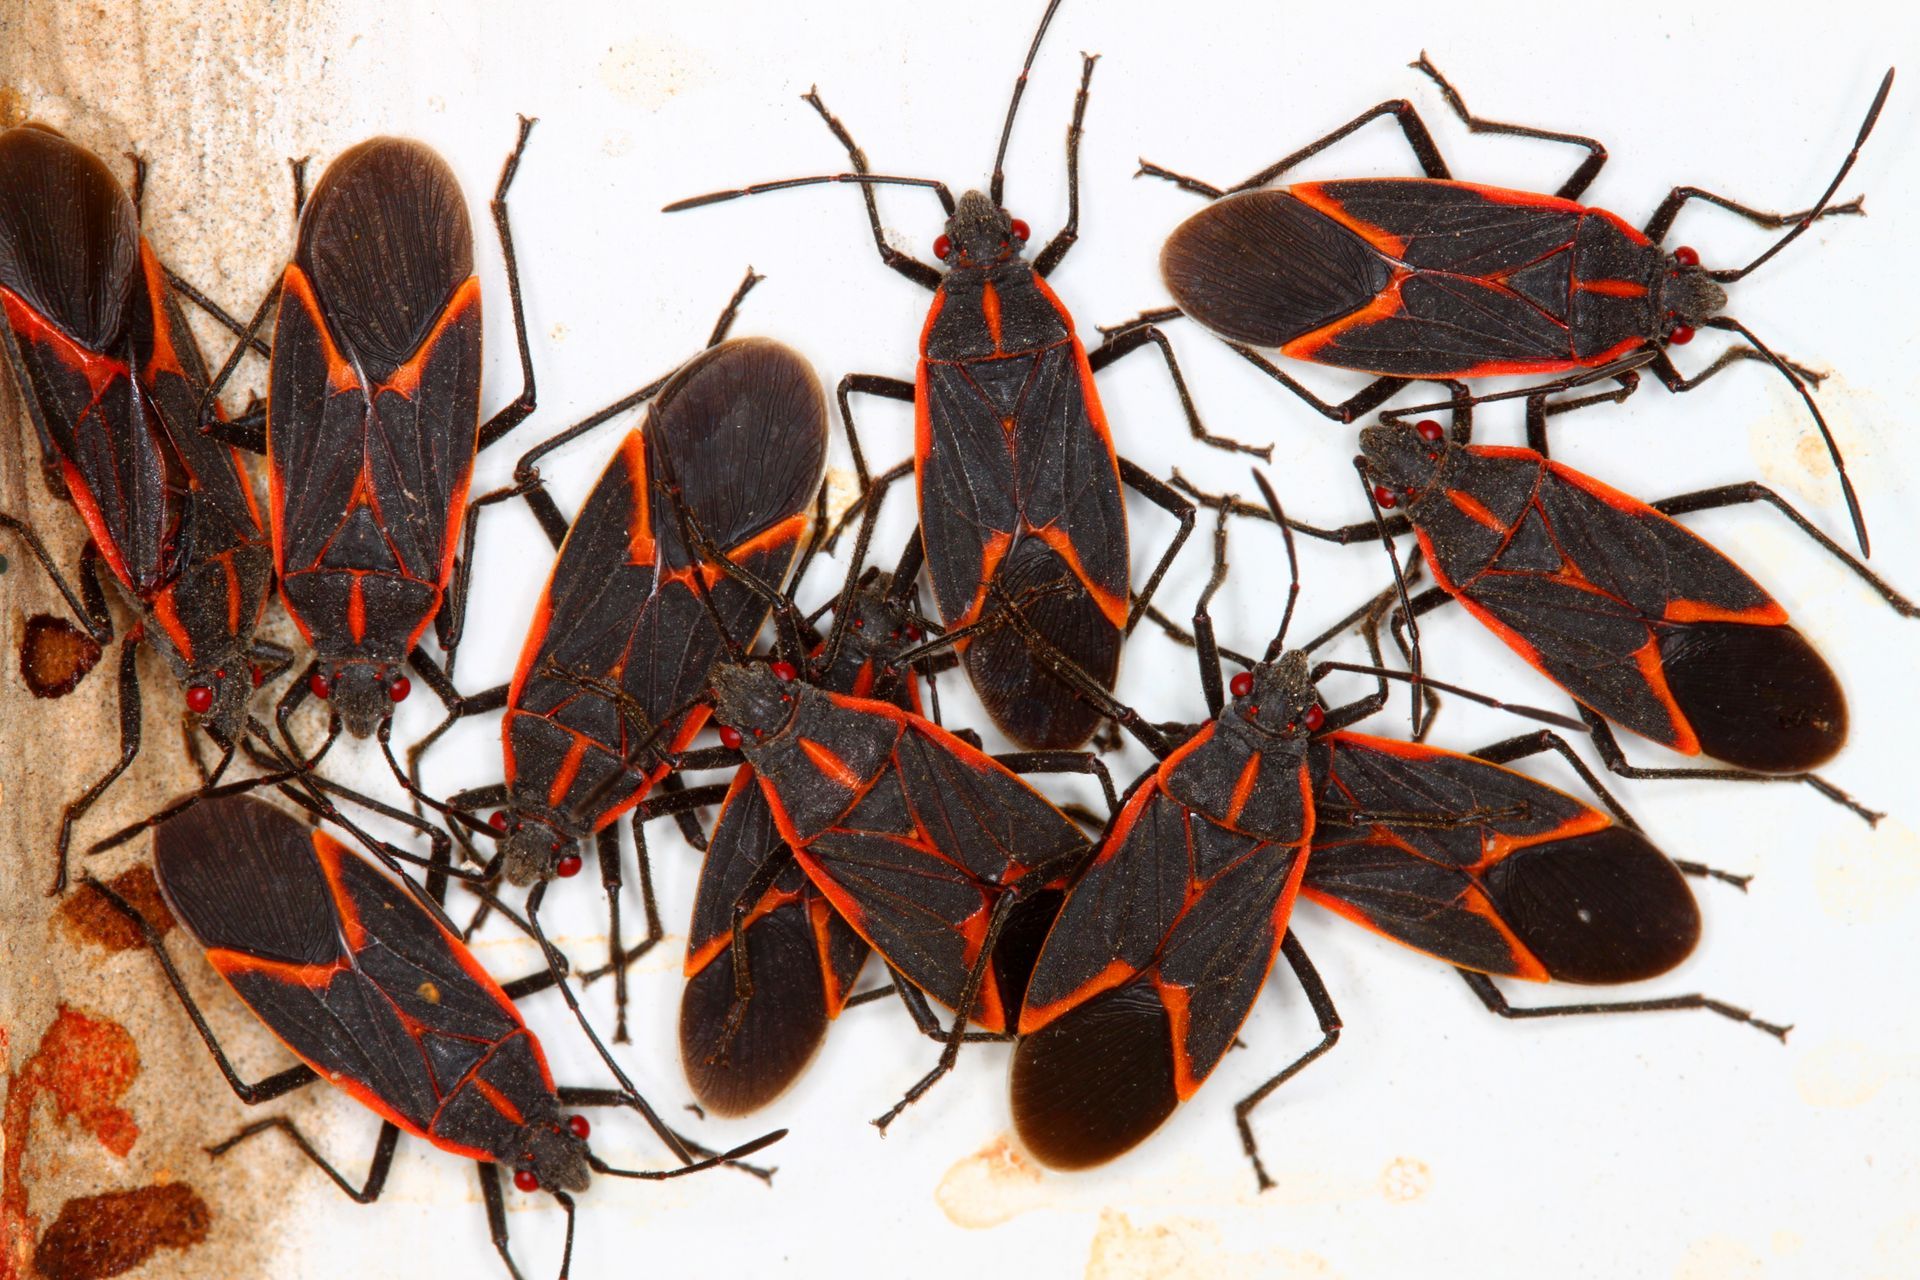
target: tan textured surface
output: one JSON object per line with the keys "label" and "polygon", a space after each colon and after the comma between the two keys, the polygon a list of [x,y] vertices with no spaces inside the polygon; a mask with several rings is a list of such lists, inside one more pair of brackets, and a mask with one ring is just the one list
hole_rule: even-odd
{"label": "tan textured surface", "polygon": [[[117,727],[114,669],[117,643],[75,693],[57,702],[34,701],[15,678],[0,682],[0,1038],[10,1089],[63,1006],[125,1027],[137,1052],[138,1071],[117,1102],[135,1133],[123,1154],[52,1099],[40,1097],[22,1112],[27,1140],[7,1161],[18,1169],[26,1203],[9,1205],[0,1277],[33,1276],[32,1249],[73,1201],[62,1232],[109,1219],[100,1206],[147,1203],[178,1220],[158,1223],[159,1250],[127,1275],[245,1277],[268,1274],[288,1153],[273,1142],[251,1145],[218,1162],[200,1149],[239,1126],[245,1109],[227,1092],[146,953],[110,954],[56,923],[56,903],[45,896],[60,808],[111,755]],[[0,0],[0,123],[43,119],[125,169],[121,154],[135,149],[152,163],[146,229],[164,259],[238,311],[271,279],[287,243],[291,219],[285,154],[332,147],[357,122],[308,111],[333,39],[319,3]],[[191,785],[194,777],[177,729],[181,693],[160,661],[143,656],[145,747],[137,763],[76,831],[76,850]],[[82,537],[79,519],[43,489],[33,437],[9,375],[0,389],[0,509],[26,514],[64,567],[74,564]],[[204,964],[175,939],[190,978],[216,1007],[216,1023],[250,1076],[282,1066],[285,1056],[239,1014]],[[0,648],[12,666],[26,616],[64,606],[16,545],[7,545],[10,570],[0,578]],[[145,841],[102,858],[91,870],[117,873],[148,855]],[[94,1255],[109,1267],[129,1257],[124,1230]],[[176,1189],[138,1199],[84,1200],[156,1186]],[[211,1223],[195,1223],[187,1186],[211,1209]],[[225,344],[203,327],[202,343],[217,359]],[[312,1103],[273,1104],[298,1114]],[[122,631],[132,616],[115,601]]]}

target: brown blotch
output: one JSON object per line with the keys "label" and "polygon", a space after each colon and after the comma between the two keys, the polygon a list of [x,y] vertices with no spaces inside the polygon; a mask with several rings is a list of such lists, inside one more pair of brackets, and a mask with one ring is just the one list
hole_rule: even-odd
{"label": "brown blotch", "polygon": [[181,1182],[69,1199],[34,1250],[34,1268],[48,1280],[93,1280],[120,1275],[142,1264],[160,1248],[185,1249],[205,1240],[212,1215],[205,1201],[190,1187]]}
{"label": "brown blotch", "polygon": [[[77,940],[94,944],[112,952],[124,951],[144,946],[145,939],[138,926],[100,893],[91,891],[69,894],[58,910],[62,924]],[[132,904],[163,937],[176,923],[165,903],[150,866],[141,864],[108,881],[108,887]]]}
{"label": "brown blotch", "polygon": [[46,614],[38,614],[27,620],[20,647],[20,668],[23,679],[32,695],[44,699],[59,698],[71,692],[99,661],[103,649],[92,637],[65,619]]}
{"label": "brown blotch", "polygon": [[38,1224],[29,1210],[23,1171],[38,1098],[50,1095],[60,1120],[76,1120],[112,1153],[125,1158],[140,1133],[130,1113],[116,1105],[138,1075],[139,1057],[130,1034],[116,1022],[83,1014],[63,1004],[36,1048],[7,1084],[0,1136],[0,1239],[8,1258],[21,1257]]}

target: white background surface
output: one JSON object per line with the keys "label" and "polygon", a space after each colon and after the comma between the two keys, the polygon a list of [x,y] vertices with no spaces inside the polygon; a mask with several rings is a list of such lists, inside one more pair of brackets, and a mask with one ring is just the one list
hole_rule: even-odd
{"label": "white background surface", "polygon": [[[1348,1024],[1341,1045],[1264,1107],[1258,1127],[1278,1188],[1259,1196],[1232,1130],[1231,1102],[1317,1037],[1297,990],[1277,980],[1214,1079],[1151,1143],[1105,1171],[1053,1176],[1006,1154],[1005,1049],[969,1048],[957,1073],[881,1140],[867,1124],[936,1054],[887,1002],[849,1013],[801,1084],[757,1121],[697,1125],[710,1142],[791,1125],[773,1189],[724,1172],[655,1187],[600,1181],[583,1202],[574,1274],[940,1276],[1230,1277],[1890,1277],[1920,1274],[1920,1030],[1911,995],[1920,943],[1920,845],[1914,834],[1915,632],[1771,514],[1747,509],[1691,521],[1766,580],[1841,673],[1853,699],[1853,742],[1828,773],[1890,816],[1876,832],[1800,787],[1620,783],[1621,795],[1668,852],[1756,875],[1750,894],[1703,886],[1704,940],[1694,959],[1644,993],[1703,990],[1796,1027],[1788,1047],[1704,1013],[1516,1024],[1495,1021],[1445,968],[1302,906],[1296,922]],[[748,263],[767,275],[737,327],[795,344],[831,386],[849,369],[909,376],[927,296],[877,263],[855,192],[829,187],[663,217],[666,200],[751,181],[841,170],[844,155],[798,96],[816,83],[880,169],[979,185],[1039,3],[771,5],[720,0],[701,5],[344,5],[329,92],[371,130],[416,134],[448,154],[473,200],[489,306],[489,411],[515,393],[505,295],[483,208],[520,111],[541,117],[512,199],[540,383],[540,413],[481,464],[476,493],[502,480],[520,449],[690,355]],[[1424,47],[1483,115],[1600,136],[1614,156],[1586,197],[1639,223],[1672,184],[1693,182],[1763,206],[1800,207],[1824,187],[1886,66],[1916,49],[1911,15],[1890,5],[1302,5],[1068,0],[1037,65],[1008,163],[1007,205],[1045,242],[1065,212],[1061,145],[1082,50],[1100,53],[1083,152],[1083,238],[1052,282],[1086,333],[1167,300],[1154,268],[1160,240],[1198,201],[1131,173],[1142,155],[1220,183],[1235,181],[1385,97],[1413,97],[1459,177],[1551,191],[1578,157],[1565,147],[1467,136],[1409,61]],[[1920,58],[1841,195],[1866,191],[1871,217],[1824,223],[1735,293],[1731,310],[1782,351],[1835,372],[1821,399],[1853,467],[1884,573],[1918,590],[1913,295]],[[1844,539],[1845,514],[1809,423],[1786,385],[1755,366],[1677,400],[1658,388],[1558,427],[1558,456],[1647,498],[1757,475]],[[282,1192],[296,1201],[276,1276],[496,1275],[471,1174],[457,1159],[408,1143],[381,1205],[356,1209],[288,1151]],[[1278,444],[1270,474],[1291,512],[1328,524],[1364,514],[1348,463],[1355,435],[1309,414],[1193,326],[1171,331],[1202,409],[1215,430]],[[663,823],[653,850],[670,937],[637,971],[628,1070],[665,1110],[688,1100],[675,1049],[680,946],[698,862]],[[551,554],[519,507],[486,523],[460,683],[473,689],[507,677]],[[1163,371],[1143,354],[1100,379],[1118,449],[1144,465],[1246,488],[1245,463],[1189,441]],[[1524,700],[1558,706],[1555,692],[1462,615],[1426,626],[1431,671]],[[1227,643],[1264,645],[1286,582],[1276,538],[1236,527],[1236,569],[1216,607]],[[1120,692],[1154,718],[1199,715],[1202,705],[1189,657],[1144,629],[1129,646]],[[1300,638],[1382,583],[1379,550],[1307,547]],[[1414,173],[1397,131],[1378,123],[1301,177]],[[1745,262],[1767,236],[1699,205],[1675,229],[1711,267]],[[517,1256],[530,1277],[553,1273],[562,1218],[545,1200],[510,1193]],[[436,791],[499,779],[496,717],[437,755]],[[592,868],[551,895],[551,921],[579,959],[600,954]],[[618,426],[553,459],[545,471],[570,514],[616,441]],[[370,1146],[374,1120],[341,1096],[306,1106],[349,1169]],[[939,212],[922,192],[890,191],[881,206],[896,243],[927,259]],[[565,1079],[603,1079],[550,996],[527,1007]],[[864,442],[878,466],[908,455],[906,407],[864,402]],[[1453,700],[1434,740],[1466,749],[1525,728]],[[597,1119],[596,1149],[621,1164],[665,1160],[635,1122]],[[1205,570],[1204,522],[1161,599],[1182,617]],[[1139,577],[1171,527],[1155,508],[1132,503]],[[504,977],[532,967],[531,948],[503,939],[480,953]],[[959,681],[941,685],[950,722],[985,725]],[[1518,415],[1487,412],[1480,439],[1518,443]],[[900,502],[875,547],[890,562],[909,514]],[[1359,379],[1292,367],[1330,397]],[[406,707],[402,737],[426,728],[425,689]],[[1720,348],[1706,333],[1678,358],[1695,369]],[[1110,762],[1122,784],[1147,763],[1133,747]],[[839,575],[822,564],[805,597],[822,600]]]}

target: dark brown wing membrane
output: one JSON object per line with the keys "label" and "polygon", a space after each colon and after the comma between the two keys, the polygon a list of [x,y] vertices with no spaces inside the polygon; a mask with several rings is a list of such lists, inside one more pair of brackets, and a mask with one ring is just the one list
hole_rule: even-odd
{"label": "dark brown wing membrane", "polygon": [[[678,485],[702,532],[721,548],[735,548],[809,508],[824,469],[827,423],[824,394],[812,369],[796,352],[772,340],[753,338],[723,342],[691,360],[655,398],[646,427],[650,474]],[[689,562],[676,517],[664,497],[653,496],[654,530],[664,562],[678,567]],[[750,635],[736,632],[735,639],[744,645]]]}
{"label": "dark brown wing membrane", "polygon": [[1356,234],[1282,190],[1260,190],[1230,196],[1206,206],[1176,229],[1163,248],[1160,263],[1164,281],[1181,309],[1201,324],[1231,340],[1274,348],[1365,308],[1389,283],[1393,273],[1388,261]]}
{"label": "dark brown wing membrane", "polygon": [[[699,885],[688,938],[688,979],[680,1014],[681,1056],[688,1077],[703,1105],[721,1115],[740,1115],[763,1107],[784,1091],[808,1065],[823,1039],[830,1019],[839,1011],[870,948],[830,909],[802,873],[775,826],[768,803],[747,769],[737,775],[716,824]],[[733,952],[728,940],[734,908],[760,867],[775,857],[789,864],[758,903],[747,904],[751,919],[744,932],[753,991],[743,1010],[737,1008]]]}
{"label": "dark brown wing membrane", "polygon": [[[1001,626],[972,639],[963,653],[967,672],[993,722],[1014,741],[1032,750],[1066,750],[1082,744],[1098,725],[1099,714],[1050,673],[1047,665],[1012,627]],[[1033,600],[1022,609],[1028,623],[1066,657],[1101,685],[1110,687],[1117,676],[1122,636],[1070,567],[1049,545],[1032,536],[1022,537],[995,573],[993,582],[1009,601]],[[1054,593],[1034,598],[1033,594],[1050,588]]]}
{"label": "dark brown wing membrane", "polygon": [[311,194],[303,216],[295,262],[310,277],[339,342],[370,384],[384,381],[409,358],[434,327],[456,290],[474,273],[472,236],[463,193],[448,164],[427,145],[410,139],[378,136],[347,150],[330,165]]}
{"label": "dark brown wing membrane", "polygon": [[225,949],[292,965],[324,965],[344,961],[348,951],[340,933],[339,912],[313,850],[312,831],[280,811],[250,798],[236,796],[199,802],[162,826],[154,837],[155,875],[175,917],[208,949]]}
{"label": "dark brown wing membrane", "polygon": [[28,124],[0,133],[0,283],[83,348],[97,352],[109,350],[125,330],[137,266],[139,233],[135,212],[121,185],[98,157],[49,129]]}

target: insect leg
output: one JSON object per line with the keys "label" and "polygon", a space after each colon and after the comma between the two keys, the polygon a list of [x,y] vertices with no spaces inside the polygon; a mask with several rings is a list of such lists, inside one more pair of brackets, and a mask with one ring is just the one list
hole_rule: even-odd
{"label": "insect leg", "polygon": [[1412,103],[1405,99],[1394,99],[1377,104],[1336,129],[1276,162],[1245,180],[1224,190],[1173,172],[1143,159],[1136,176],[1153,176],[1172,182],[1183,189],[1211,199],[1264,186],[1288,170],[1334,145],[1376,118],[1391,115],[1403,133],[1425,176],[1437,179],[1450,179],[1451,174],[1430,133]]}
{"label": "insect leg", "polygon": [[64,808],[56,845],[57,869],[51,895],[56,896],[64,891],[68,880],[68,856],[74,824],[130,765],[139,751],[141,742],[141,712],[136,659],[143,632],[136,626],[123,640],[118,675],[121,755],[108,771]]}
{"label": "insect leg", "polygon": [[1471,133],[1489,133],[1559,142],[1583,148],[1589,153],[1555,192],[1556,196],[1570,200],[1578,199],[1594,179],[1608,158],[1605,146],[1591,137],[1486,120],[1472,114],[1459,93],[1423,53],[1411,66],[1424,74],[1436,84],[1449,106]]}
{"label": "insect leg", "polygon": [[1623,777],[1638,779],[1707,779],[1729,781],[1773,783],[1804,783],[1828,799],[1855,813],[1872,827],[1884,814],[1867,808],[1848,794],[1814,773],[1767,774],[1735,769],[1668,768],[1645,768],[1630,764],[1606,721],[1584,706],[1578,706],[1579,715],[1587,723],[1592,740],[1608,770]]}
{"label": "insect leg", "polygon": [[[913,282],[931,290],[939,289],[943,277],[939,270],[895,248],[888,242],[877,213],[877,199],[874,185],[862,182],[860,186],[876,247],[884,265]],[[816,88],[810,90],[802,99],[813,107],[847,152],[852,169],[857,174],[868,174],[870,170],[866,156],[844,125],[825,105]],[[951,206],[943,194],[943,204],[951,211]]]}
{"label": "insect leg", "polygon": [[1066,222],[1033,261],[1034,270],[1042,277],[1049,276],[1077,240],[1079,213],[1079,149],[1083,131],[1083,122],[1089,95],[1090,82],[1098,55],[1083,54],[1083,71],[1067,136],[1067,175],[1069,210]]}
{"label": "insect leg", "polygon": [[484,450],[507,434],[534,412],[537,403],[533,363],[527,333],[519,274],[507,207],[507,193],[517,173],[534,120],[521,115],[515,144],[503,166],[490,206],[503,257],[522,379],[521,390],[514,400],[480,426],[476,439],[476,453]]}
{"label": "insect leg", "polygon": [[1687,202],[1697,199],[1712,204],[1756,225],[1768,229],[1784,229],[1812,216],[1816,218],[1844,215],[1864,215],[1864,196],[1841,204],[1831,204],[1822,209],[1807,209],[1785,214],[1761,210],[1691,185],[1674,187],[1649,218],[1642,232],[1657,245],[1666,239],[1676,218]]}
{"label": "insect leg", "polygon": [[[1637,832],[1643,829],[1592,770],[1560,735],[1550,730],[1539,730],[1495,743],[1469,753],[1491,763],[1503,765],[1548,751],[1558,753],[1579,776],[1590,792],[1624,827]],[[1695,862],[1675,860],[1675,865],[1688,875],[1720,880],[1744,891],[1752,876],[1723,871]]]}
{"label": "insect leg", "polygon": [[282,1096],[319,1078],[313,1068],[300,1064],[253,1083],[243,1081],[226,1056],[171,959],[157,930],[133,904],[113,889],[88,875],[83,875],[82,883],[103,897],[135,926],[161,966],[164,975],[233,1092],[247,1105],[256,1105]]}
{"label": "insect leg", "polygon": [[1253,1165],[1260,1191],[1270,1189],[1274,1184],[1262,1163],[1250,1121],[1251,1114],[1267,1097],[1311,1063],[1332,1049],[1338,1040],[1343,1024],[1324,983],[1294,934],[1289,929],[1282,941],[1282,951],[1307,997],[1322,1030],[1322,1040],[1234,1105],[1235,1119],[1245,1153]]}
{"label": "insect leg", "polygon": [[1254,447],[1228,437],[1215,435],[1209,432],[1200,416],[1168,339],[1156,323],[1138,318],[1103,331],[1103,342],[1087,354],[1090,369],[1097,372],[1150,343],[1157,347],[1165,363],[1192,437],[1213,447],[1232,452],[1239,452],[1270,460],[1273,445]]}
{"label": "insect leg", "polygon": [[1194,505],[1165,483],[1126,458],[1118,458],[1119,472],[1123,481],[1138,493],[1176,518],[1180,525],[1157,563],[1142,591],[1136,594],[1126,624],[1126,634],[1130,635],[1143,612],[1149,605],[1171,563],[1191,533],[1195,519]]}
{"label": "insect leg", "polygon": [[1920,617],[1920,607],[1903,596],[1815,526],[1769,487],[1752,481],[1681,494],[1650,504],[1665,515],[1675,516],[1753,502],[1769,503],[1824,550],[1838,560],[1875,590],[1896,612],[1905,617]]}
{"label": "insect leg", "polygon": [[[480,1185],[492,1244],[500,1256],[513,1280],[525,1280],[510,1253],[508,1227],[502,1182],[502,1171],[496,1162],[476,1162],[476,1171]],[[571,1230],[569,1230],[569,1253],[571,1244]],[[571,1213],[568,1220],[571,1228]]]}
{"label": "insect leg", "polygon": [[[850,373],[841,378],[836,395],[864,501],[875,482],[871,479],[859,440],[849,401],[850,394],[855,392],[910,403],[915,399],[914,383],[882,375]],[[841,528],[856,513],[851,509],[842,516]]]}
{"label": "insect leg", "polygon": [[1342,402],[1331,403],[1320,398],[1265,357],[1241,344],[1229,342],[1228,346],[1262,373],[1280,384],[1315,411],[1331,420],[1344,424],[1350,424],[1378,407],[1414,380],[1394,377],[1381,377],[1368,384]]}
{"label": "insect leg", "polygon": [[998,754],[993,758],[1016,774],[1047,773],[1083,773],[1096,777],[1100,783],[1110,816],[1119,809],[1119,799],[1109,772],[1098,756],[1089,752],[1067,751],[1033,751]]}
{"label": "insect leg", "polygon": [[1633,1001],[1575,1003],[1561,1005],[1513,1007],[1487,975],[1466,969],[1456,969],[1489,1012],[1503,1018],[1520,1019],[1559,1016],[1576,1016],[1698,1009],[1710,1011],[1734,1021],[1747,1024],[1784,1042],[1791,1027],[1773,1024],[1754,1017],[1750,1012],[1700,994],[1692,994]]}
{"label": "insect leg", "polygon": [[953,1068],[982,988],[991,970],[994,951],[1007,920],[1022,898],[1017,890],[1007,890],[994,904],[979,954],[970,971],[957,1006],[953,1024],[940,1057],[934,1068],[913,1085],[893,1107],[872,1122],[883,1133],[898,1115],[930,1090],[935,1083]]}
{"label": "insect leg", "polygon": [[344,1194],[359,1204],[373,1203],[381,1194],[390,1169],[400,1135],[399,1127],[389,1120],[382,1123],[364,1184],[357,1186],[336,1169],[313,1145],[297,1126],[285,1116],[274,1116],[247,1125],[225,1140],[207,1149],[207,1155],[217,1158],[258,1134],[272,1130],[284,1132],[305,1157],[325,1173]]}

